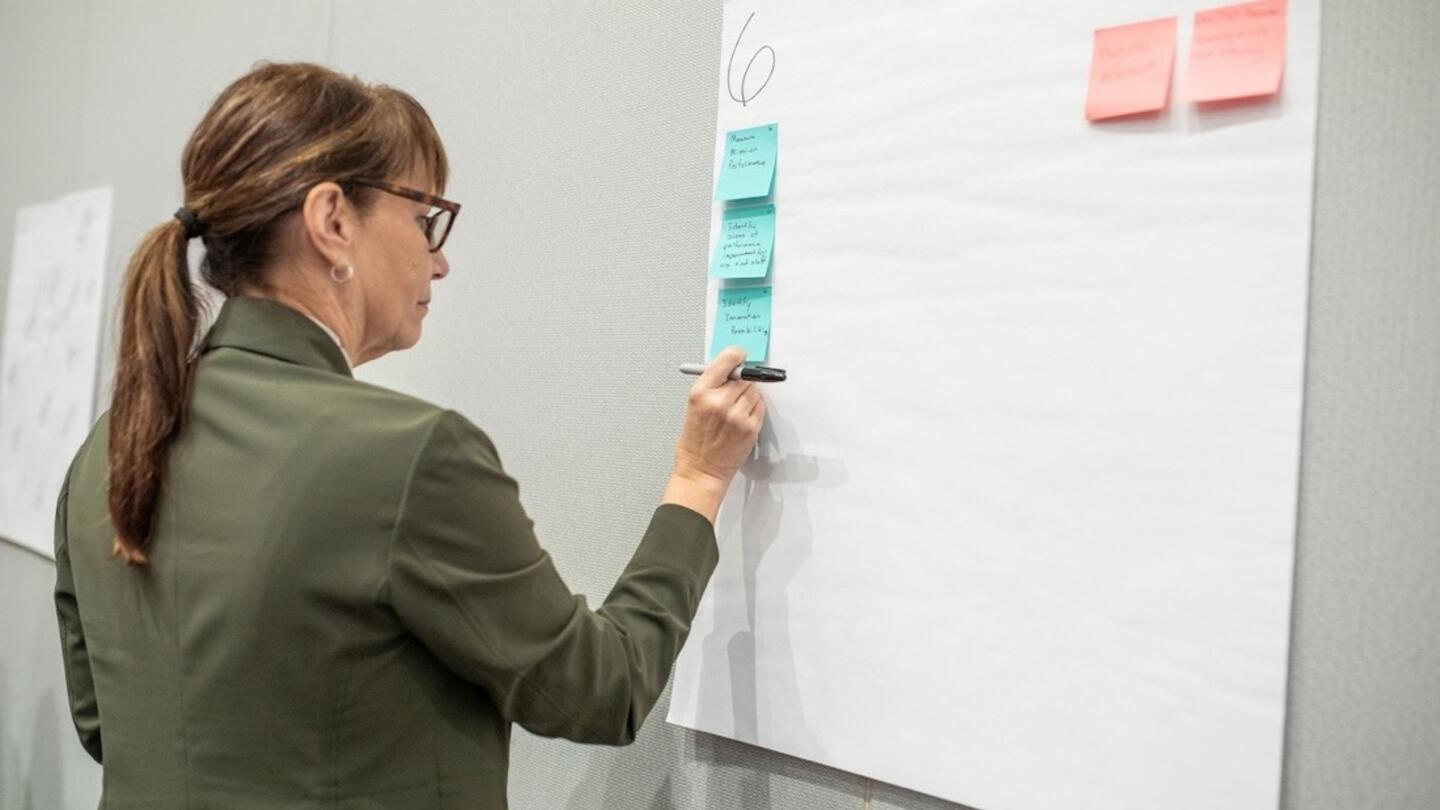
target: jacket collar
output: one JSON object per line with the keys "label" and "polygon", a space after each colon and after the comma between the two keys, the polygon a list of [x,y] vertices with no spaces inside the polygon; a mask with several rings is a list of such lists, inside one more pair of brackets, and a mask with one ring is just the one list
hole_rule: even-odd
{"label": "jacket collar", "polygon": [[232,296],[225,301],[215,322],[202,344],[202,354],[216,348],[228,347],[259,354],[306,367],[329,370],[348,377],[353,375],[343,353],[330,336],[317,324],[304,314],[272,300],[242,296]]}

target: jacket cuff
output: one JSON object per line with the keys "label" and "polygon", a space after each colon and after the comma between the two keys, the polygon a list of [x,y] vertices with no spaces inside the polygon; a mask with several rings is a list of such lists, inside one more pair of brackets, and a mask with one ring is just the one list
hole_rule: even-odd
{"label": "jacket cuff", "polygon": [[655,511],[645,535],[632,559],[632,563],[643,563],[671,569],[690,577],[695,586],[696,594],[703,591],[718,562],[718,549],[714,528],[707,518],[691,509],[675,504],[661,504]]}

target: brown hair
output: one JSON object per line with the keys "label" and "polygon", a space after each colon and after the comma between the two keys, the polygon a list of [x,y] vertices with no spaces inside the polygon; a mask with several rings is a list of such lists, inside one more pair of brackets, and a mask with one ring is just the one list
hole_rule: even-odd
{"label": "brown hair", "polygon": [[[415,167],[417,156],[441,193],[449,175],[446,154],[430,118],[413,97],[391,87],[368,84],[316,64],[260,64],[228,86],[217,98],[191,136],[181,159],[184,205],[203,223],[205,255],[200,267],[204,281],[228,296],[264,283],[260,273],[272,260],[280,220],[301,206],[310,188],[323,181],[335,181],[363,212],[373,201],[373,192],[348,181],[365,178],[398,179]],[[143,565],[154,528],[152,518],[164,487],[169,447],[185,425],[202,303],[188,270],[186,227],[172,218],[149,232],[141,241],[127,267],[121,304],[119,352],[110,412],[108,506],[115,532],[114,553],[131,564]]]}

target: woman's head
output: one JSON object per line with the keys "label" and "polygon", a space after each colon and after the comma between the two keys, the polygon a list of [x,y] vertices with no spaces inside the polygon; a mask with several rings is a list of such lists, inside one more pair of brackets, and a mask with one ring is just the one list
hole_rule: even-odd
{"label": "woman's head", "polygon": [[203,278],[226,294],[268,294],[337,313],[355,363],[416,343],[431,279],[448,271],[443,254],[431,253],[418,219],[429,213],[430,205],[375,188],[375,181],[435,195],[442,193],[449,173],[444,148],[427,114],[412,97],[393,88],[369,85],[314,64],[261,65],[221,93],[188,142],[181,161],[186,205],[206,226]]}
{"label": "woman's head", "polygon": [[[223,90],[193,133],[182,156],[183,203],[204,232],[203,279],[226,295],[257,294],[292,302],[333,322],[357,363],[417,342],[432,281],[449,271],[442,253],[431,251],[424,218],[432,206],[410,197],[442,194],[449,171],[444,149],[428,115],[412,97],[394,88],[368,84],[315,64],[261,64]],[[122,298],[120,346],[110,418],[110,516],[116,529],[116,553],[140,564],[151,533],[151,517],[162,487],[168,446],[183,425],[201,304],[186,266],[187,228],[179,219],[170,219],[146,235],[129,262]]]}

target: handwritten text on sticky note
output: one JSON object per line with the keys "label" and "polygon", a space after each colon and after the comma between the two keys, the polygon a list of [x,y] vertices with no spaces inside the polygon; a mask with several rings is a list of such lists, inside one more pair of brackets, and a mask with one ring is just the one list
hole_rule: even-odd
{"label": "handwritten text on sticky note", "polygon": [[711,360],[727,346],[738,345],[746,350],[746,362],[763,362],[767,358],[771,323],[771,286],[726,288],[719,291],[710,355]]}
{"label": "handwritten text on sticky note", "polygon": [[710,265],[710,278],[762,278],[769,272],[775,234],[775,205],[731,208],[723,212],[720,231]]}
{"label": "handwritten text on sticky note", "polygon": [[778,124],[773,123],[747,129],[732,131],[727,134],[721,157],[715,199],[724,201],[765,197],[771,193],[774,181],[778,143]]}
{"label": "handwritten text on sticky note", "polygon": [[1177,19],[1173,17],[1095,30],[1089,87],[1086,102],[1086,119],[1092,121],[1161,110],[1167,103],[1174,61]]}
{"label": "handwritten text on sticky note", "polygon": [[1197,12],[1183,94],[1187,101],[1205,102],[1270,95],[1279,90],[1285,61],[1286,0],[1260,0],[1258,1]]}

